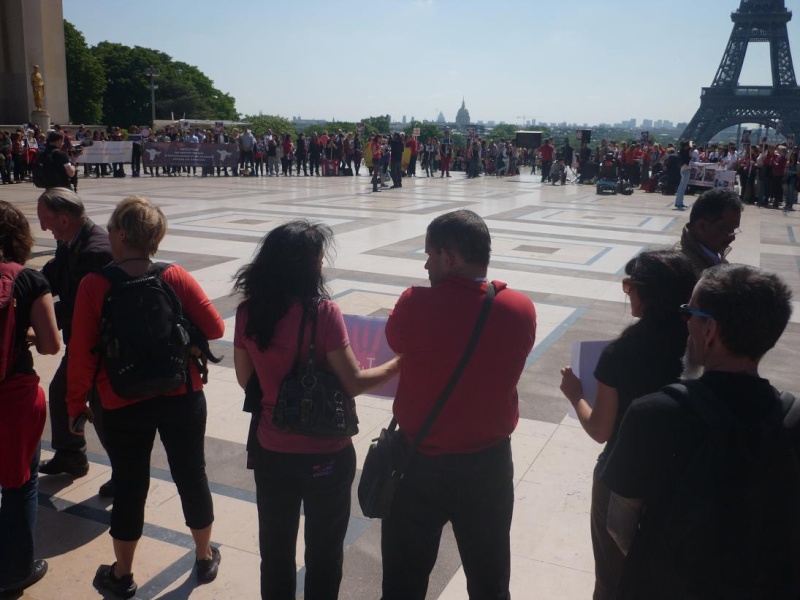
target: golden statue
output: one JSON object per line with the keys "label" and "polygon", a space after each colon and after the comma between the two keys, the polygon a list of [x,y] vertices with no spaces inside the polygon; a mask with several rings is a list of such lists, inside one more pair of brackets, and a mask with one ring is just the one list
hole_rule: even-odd
{"label": "golden statue", "polygon": [[31,82],[36,110],[43,111],[44,85],[44,81],[39,69],[39,65],[34,65],[32,74],[31,75]]}

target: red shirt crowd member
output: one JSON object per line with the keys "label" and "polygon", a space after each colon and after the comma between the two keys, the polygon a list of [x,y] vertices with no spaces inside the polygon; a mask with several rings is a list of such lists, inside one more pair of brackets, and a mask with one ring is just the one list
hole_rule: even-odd
{"label": "red shirt crowd member", "polygon": [[[67,400],[71,429],[78,417],[84,414],[91,418],[91,411],[86,405],[87,394],[96,380],[103,412],[106,448],[111,462],[115,494],[110,527],[116,562],[98,567],[94,582],[97,587],[126,598],[133,596],[137,588],[132,571],[134,553],[143,530],[144,510],[149,486],[150,456],[156,432],[162,441],[181,500],[184,516],[195,542],[196,576],[200,582],[209,582],[216,578],[220,561],[220,551],[210,545],[212,525],[214,518],[212,500],[205,471],[204,442],[207,410],[201,379],[191,360],[189,368],[190,386],[184,385],[174,392],[131,400],[119,397],[112,389],[103,363],[93,349],[100,343],[103,302],[112,285],[104,273],[91,273],[81,281],[75,305],[68,371]],[[141,196],[130,196],[116,207],[108,223],[109,238],[114,261],[111,266],[120,277],[132,279],[146,275],[151,267],[151,260],[166,232],[166,219],[160,209]],[[225,330],[222,318],[194,278],[178,265],[171,265],[160,275],[180,299],[184,316],[210,340],[220,338]]]}
{"label": "red shirt crowd member", "polygon": [[548,181],[551,169],[555,156],[555,149],[552,143],[552,138],[547,138],[544,144],[539,147],[538,151],[541,157],[542,182]]}
{"label": "red shirt crowd member", "polygon": [[381,178],[381,165],[382,151],[381,138],[379,134],[376,134],[370,143],[370,149],[372,160],[372,192],[379,192],[380,190],[378,186],[382,183]]}
{"label": "red shirt crowd member", "polygon": [[[496,292],[486,322],[471,359],[399,485],[390,516],[382,523],[383,600],[425,600],[429,575],[436,561],[442,527],[452,521],[471,598],[509,599],[510,555],[509,535],[513,506],[513,491],[510,437],[519,419],[517,384],[535,340],[536,316],[531,299],[499,282],[493,282]],[[390,347],[401,357],[400,381],[392,410],[401,430],[410,441],[419,430],[465,351],[490,285],[486,278],[491,246],[489,231],[483,220],[472,211],[461,210],[438,216],[428,227],[425,246],[431,288],[413,287],[403,292],[388,320],[386,334]]]}
{"label": "red shirt crowd member", "polygon": [[34,328],[36,350],[41,354],[56,354],[60,348],[52,295],[46,278],[39,272],[22,267],[30,255],[33,243],[29,225],[23,213],[11,203],[0,200],[0,276],[15,281],[11,290],[13,296],[3,298],[4,309],[0,309],[0,334],[2,341],[0,348],[0,494],[3,500],[0,515],[0,596],[14,595],[35,584],[46,574],[48,566],[45,560],[34,558],[34,527],[37,511],[39,449],[47,411],[44,393],[35,370],[27,338],[28,327]]}

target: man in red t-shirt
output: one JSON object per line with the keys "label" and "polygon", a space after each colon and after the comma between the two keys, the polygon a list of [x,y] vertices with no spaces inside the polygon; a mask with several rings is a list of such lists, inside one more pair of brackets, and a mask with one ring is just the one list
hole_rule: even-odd
{"label": "man in red t-shirt", "polygon": [[550,171],[555,157],[555,149],[552,143],[552,138],[547,138],[544,144],[538,148],[541,158],[541,163],[542,181],[543,183],[549,180]]}
{"label": "man in red t-shirt", "polygon": [[[382,524],[383,600],[425,600],[429,575],[436,561],[443,525],[451,521],[458,544],[471,598],[509,599],[510,557],[509,533],[513,509],[513,471],[510,438],[519,418],[517,384],[535,339],[536,319],[534,306],[526,295],[510,290],[505,283],[494,281],[496,294],[474,353],[400,483],[390,515]],[[392,412],[409,442],[418,433],[466,348],[488,289],[487,272],[492,242],[485,222],[472,211],[461,210],[438,216],[428,227],[425,245],[430,287],[411,287],[402,294],[388,320],[385,333],[390,347],[401,357],[400,378]]]}

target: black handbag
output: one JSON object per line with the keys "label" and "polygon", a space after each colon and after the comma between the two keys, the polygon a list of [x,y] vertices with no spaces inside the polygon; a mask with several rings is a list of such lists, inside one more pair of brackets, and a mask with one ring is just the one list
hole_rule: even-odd
{"label": "black handbag", "polygon": [[[314,358],[319,299],[315,299],[310,308],[304,308],[298,336],[298,346],[297,353],[292,371],[282,381],[273,415],[273,424],[281,430],[315,437],[332,438],[341,438],[352,437],[358,433],[358,421],[354,398],[347,393],[334,373],[316,367]],[[310,316],[311,323],[311,333],[307,361],[301,365],[301,350],[307,321]]]}
{"label": "black handbag", "polygon": [[381,430],[379,437],[373,440],[366,457],[358,487],[358,500],[363,514],[369,518],[385,518],[389,517],[394,496],[402,478],[412,462],[418,448],[431,429],[435,420],[458,382],[478,342],[496,292],[493,284],[490,281],[485,298],[468,344],[457,366],[420,429],[409,446],[401,430],[397,430],[397,421],[393,418],[387,428]]}

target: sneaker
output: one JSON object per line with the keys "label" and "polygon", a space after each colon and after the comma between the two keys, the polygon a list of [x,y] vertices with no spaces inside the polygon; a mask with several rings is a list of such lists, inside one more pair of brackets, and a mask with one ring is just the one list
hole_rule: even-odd
{"label": "sneaker", "polygon": [[114,485],[113,480],[109,480],[100,486],[98,491],[98,495],[103,498],[114,498]]}
{"label": "sneaker", "polygon": [[98,589],[107,590],[122,598],[127,599],[135,595],[138,588],[137,584],[134,582],[132,573],[118,578],[114,576],[114,567],[116,563],[109,565],[101,565],[98,569],[94,579],[94,583]]}
{"label": "sneaker", "polygon": [[44,577],[48,570],[48,564],[45,560],[39,559],[34,561],[33,570],[31,574],[21,581],[4,586],[0,586],[0,596],[4,597],[8,595],[16,594],[34,585]]}
{"label": "sneaker", "polygon": [[45,475],[53,475],[66,473],[76,478],[84,477],[89,472],[89,465],[85,455],[80,452],[69,453],[57,451],[52,459],[40,463],[39,472]]}
{"label": "sneaker", "polygon": [[217,577],[221,556],[219,548],[211,546],[211,559],[200,559],[196,560],[195,567],[197,579],[202,583],[207,583],[211,582]]}

